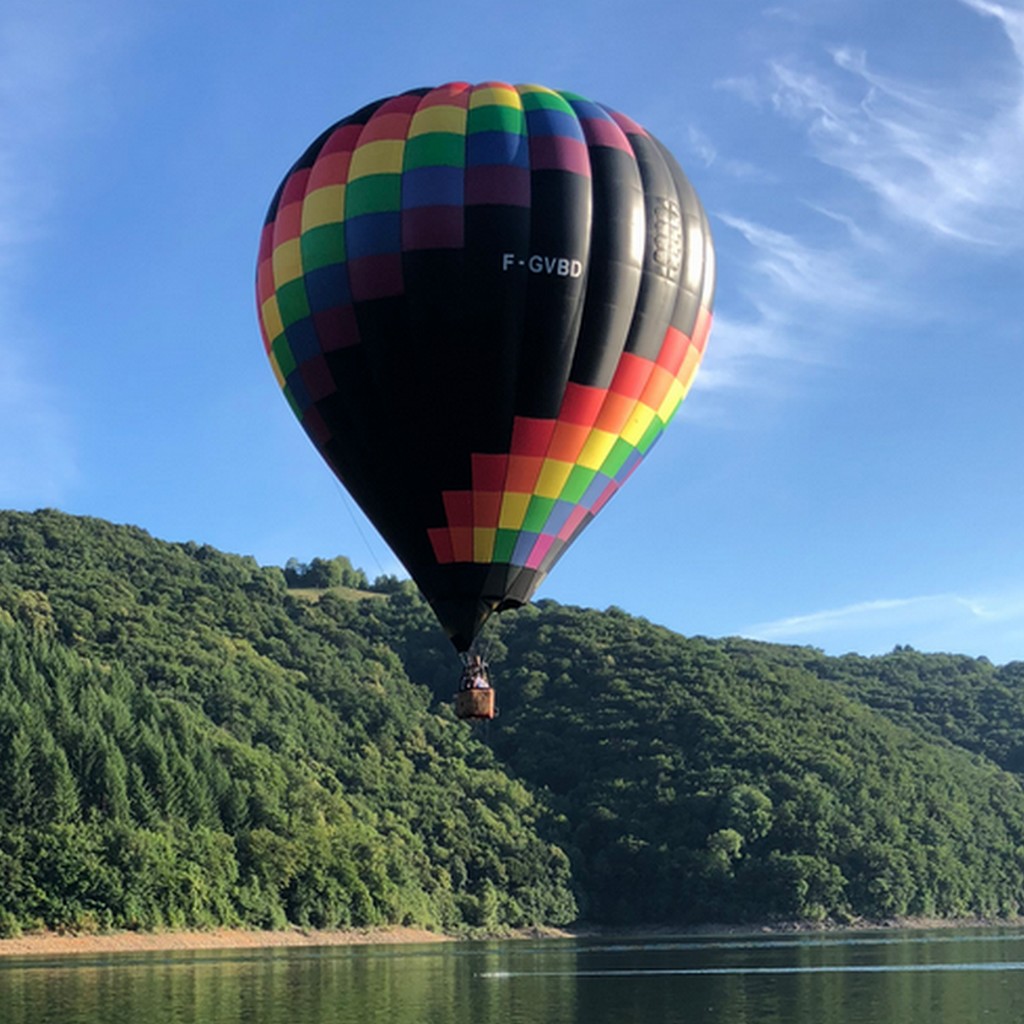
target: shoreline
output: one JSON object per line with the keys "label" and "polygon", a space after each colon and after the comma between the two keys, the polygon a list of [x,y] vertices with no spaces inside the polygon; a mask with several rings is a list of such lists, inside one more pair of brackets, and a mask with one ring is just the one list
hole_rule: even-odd
{"label": "shoreline", "polygon": [[722,924],[621,928],[582,925],[565,928],[543,927],[519,929],[506,933],[472,936],[450,935],[424,929],[400,926],[346,930],[315,930],[294,928],[281,930],[212,929],[208,931],[120,932],[83,934],[35,933],[0,939],[0,959],[11,957],[57,957],[82,955],[224,950],[281,949],[301,947],[333,947],[432,944],[474,940],[619,938],[656,939],[762,935],[825,934],[845,931],[942,930],[1024,926],[1024,919],[954,919],[908,918],[883,921],[857,921],[850,923],[792,921],[742,925]]}
{"label": "shoreline", "polygon": [[185,951],[265,949],[277,948],[438,943],[454,941],[454,936],[404,926],[371,929],[334,930],[287,929],[278,931],[219,928],[206,931],[181,931],[86,933],[73,934],[53,932],[31,933],[0,939],[0,959],[13,956],[60,956],[80,954],[105,954]]}

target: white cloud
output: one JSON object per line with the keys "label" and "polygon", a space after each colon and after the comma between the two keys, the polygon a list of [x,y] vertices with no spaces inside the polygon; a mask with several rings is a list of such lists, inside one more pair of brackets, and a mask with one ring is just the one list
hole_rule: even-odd
{"label": "white cloud", "polygon": [[[794,365],[825,365],[836,361],[836,341],[859,319],[899,311],[900,301],[894,292],[879,284],[884,275],[883,244],[836,213],[816,208],[823,220],[842,227],[842,242],[815,245],[795,235],[726,213],[715,218],[741,236],[747,246],[741,286],[747,308],[744,313],[721,312],[715,317],[714,340],[695,385],[704,390],[760,387],[765,381],[764,361]],[[778,375],[772,377],[772,389],[778,391]]]}
{"label": "white cloud", "polygon": [[940,594],[898,599],[876,599],[757,624],[740,631],[745,635],[765,641],[814,644],[834,653],[856,650],[866,654],[883,652],[898,644],[908,644],[922,650],[984,653],[996,661],[1024,659],[1024,593],[1009,592],[995,595],[971,596]]}
{"label": "white cloud", "polygon": [[[793,206],[775,211],[789,221],[769,224],[764,213],[745,212],[746,192],[737,193],[732,211],[717,214],[713,221],[742,236],[746,249],[730,241],[730,277],[746,302],[719,312],[712,345],[696,385],[701,389],[770,387],[778,392],[780,372],[797,365],[841,362],[843,340],[875,323],[934,315],[942,300],[917,301],[922,289],[930,286],[921,274],[930,258],[918,243],[922,233],[951,245],[999,254],[1024,245],[1024,37],[1024,11],[987,0],[959,0],[963,4],[996,23],[1011,44],[1009,59],[1001,69],[979,52],[977,69],[963,88],[927,86],[874,71],[864,51],[852,46],[833,47],[826,62],[792,58],[769,61],[766,73],[722,78],[715,86],[757,108],[767,118],[773,113],[801,129],[819,174],[800,173],[808,184],[803,209],[817,213],[818,220],[795,219]],[[725,163],[712,138],[694,131],[690,142],[707,164],[723,170]]]}
{"label": "white cloud", "polygon": [[722,156],[709,136],[696,126],[692,125],[688,129],[688,138],[690,149],[705,166],[709,168],[713,166],[719,171],[735,179],[768,181],[772,180],[771,175],[751,162]]}
{"label": "white cloud", "polygon": [[[719,219],[743,236],[754,252],[752,269],[759,279],[759,286],[753,300],[766,307],[763,311],[765,317],[782,302],[786,307],[793,304],[823,306],[833,310],[852,311],[865,308],[876,308],[887,300],[861,268],[853,265],[854,257],[847,248],[837,246],[815,247],[793,235],[742,218],[724,214]],[[760,295],[770,296],[766,301]]]}
{"label": "white cloud", "polygon": [[[997,88],[987,85],[949,89],[928,88],[873,71],[865,51],[844,45],[831,51],[832,72],[825,74],[786,60],[770,64],[770,101],[778,112],[804,126],[815,157],[854,179],[878,200],[888,216],[940,238],[986,246],[1017,249],[1024,240],[1024,179],[1019,172],[1024,158],[1024,12],[984,0],[960,0],[968,7],[996,19],[1013,48],[1014,60],[1009,81]],[[745,95],[755,95],[748,83]]]}

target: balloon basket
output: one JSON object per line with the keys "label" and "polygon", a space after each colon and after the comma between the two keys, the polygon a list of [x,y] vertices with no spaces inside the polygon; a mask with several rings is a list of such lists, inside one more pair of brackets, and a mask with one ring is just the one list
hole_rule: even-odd
{"label": "balloon basket", "polygon": [[455,694],[455,710],[457,718],[467,720],[489,720],[495,718],[495,690],[489,689],[473,689],[461,690]]}

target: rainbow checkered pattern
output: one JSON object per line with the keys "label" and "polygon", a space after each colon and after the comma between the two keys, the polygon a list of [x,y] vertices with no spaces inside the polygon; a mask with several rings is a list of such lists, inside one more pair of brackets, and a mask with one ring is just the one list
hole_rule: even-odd
{"label": "rainbow checkered pattern", "polygon": [[[454,83],[380,100],[333,126],[317,139],[284,179],[270,207],[260,244],[257,277],[259,320],[270,364],[289,404],[322,454],[399,555],[461,649],[492,609],[524,603],[572,541],[643,460],[679,407],[699,366],[711,323],[715,261],[706,216],[684,175],[662,146],[633,120],[572,93],[495,83]],[[485,398],[468,417],[457,413],[461,393],[479,385]]]}
{"label": "rainbow checkered pattern", "polygon": [[557,418],[548,420],[515,417],[509,455],[472,454],[472,489],[443,492],[447,524],[428,531],[438,562],[502,562],[546,572],[570,542],[623,484],[660,436],[683,400],[700,360],[708,330],[704,326],[696,342],[671,329],[655,362],[624,353],[610,387],[602,389],[569,383]]}

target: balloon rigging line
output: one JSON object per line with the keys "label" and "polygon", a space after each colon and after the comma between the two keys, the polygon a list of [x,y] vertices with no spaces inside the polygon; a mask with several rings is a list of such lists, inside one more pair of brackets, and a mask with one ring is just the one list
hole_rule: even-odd
{"label": "balloon rigging line", "polygon": [[379,571],[378,575],[382,577],[387,574],[371,545],[352,506],[352,502],[345,489],[336,478],[335,484],[342,498],[343,503],[369,555],[376,565]]}

